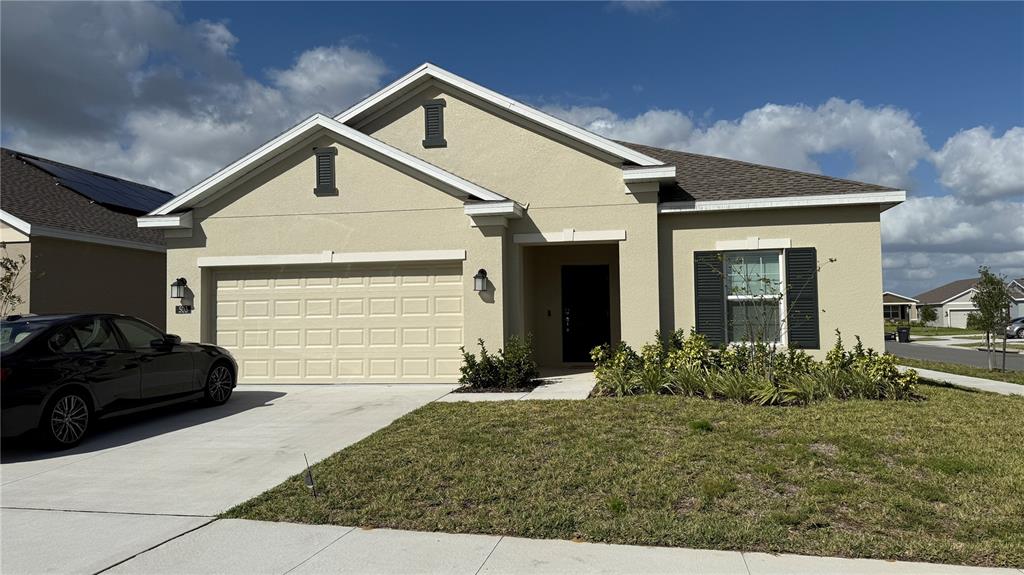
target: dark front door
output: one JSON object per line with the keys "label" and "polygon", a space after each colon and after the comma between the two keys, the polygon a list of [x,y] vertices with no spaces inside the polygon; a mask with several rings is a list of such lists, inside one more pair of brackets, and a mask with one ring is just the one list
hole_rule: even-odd
{"label": "dark front door", "polygon": [[597,346],[611,341],[610,295],[610,278],[609,265],[566,265],[561,267],[562,293],[562,346],[564,362],[590,362],[590,350]]}

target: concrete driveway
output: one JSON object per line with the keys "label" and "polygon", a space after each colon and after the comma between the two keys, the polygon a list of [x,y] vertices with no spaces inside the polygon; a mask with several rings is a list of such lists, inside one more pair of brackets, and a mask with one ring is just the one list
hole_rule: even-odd
{"label": "concrete driveway", "polygon": [[240,386],[227,404],[218,408],[182,406],[106,421],[78,448],[63,452],[45,452],[26,444],[5,443],[0,461],[0,523],[0,568],[5,573],[93,573],[125,560],[160,543],[208,523],[211,517],[303,471],[305,453],[312,463],[364,438],[404,414],[447,394],[454,385],[405,385],[295,386]]}

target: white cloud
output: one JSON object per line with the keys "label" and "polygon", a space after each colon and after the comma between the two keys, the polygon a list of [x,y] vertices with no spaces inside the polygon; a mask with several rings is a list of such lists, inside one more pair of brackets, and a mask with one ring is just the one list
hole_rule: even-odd
{"label": "white cloud", "polygon": [[[300,54],[289,68],[267,71],[265,81],[246,76],[233,51],[239,40],[223,22],[183,22],[177,13],[163,4],[135,3],[71,4],[58,3],[14,3],[4,6],[1,49],[4,80],[2,84],[4,144],[9,147],[180,192],[314,112],[334,114],[378,88],[388,69],[376,55],[344,45],[316,47]],[[74,96],[74,105],[66,105],[69,93]],[[34,54],[33,58],[14,57],[20,54]]]}
{"label": "white cloud", "polygon": [[991,128],[976,127],[959,133],[947,140],[942,149],[934,153],[932,160],[939,172],[939,182],[972,203],[983,202],[991,199],[1024,195],[1024,127],[1009,128],[1001,137],[994,137]]}
{"label": "white cloud", "polygon": [[822,172],[815,156],[838,152],[849,153],[856,167],[847,177],[897,187],[909,187],[911,170],[930,152],[921,130],[907,111],[888,106],[866,107],[861,102],[834,98],[817,107],[769,104],[747,112],[738,120],[722,120],[705,127],[697,127],[688,116],[677,110],[651,110],[631,118],[623,118],[604,107],[567,107],[547,106],[545,110],[602,135],[634,142],[719,156],[805,171]]}

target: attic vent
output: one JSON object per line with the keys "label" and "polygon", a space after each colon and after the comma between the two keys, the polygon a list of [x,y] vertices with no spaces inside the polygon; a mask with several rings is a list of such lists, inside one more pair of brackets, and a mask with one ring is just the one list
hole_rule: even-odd
{"label": "attic vent", "polygon": [[444,116],[443,112],[446,105],[445,99],[436,99],[428,101],[423,105],[425,121],[425,138],[422,143],[425,148],[431,148],[446,147],[447,143],[444,137]]}
{"label": "attic vent", "polygon": [[338,195],[338,190],[336,186],[335,165],[335,158],[337,154],[337,148],[331,147],[326,147],[322,148],[314,148],[314,152],[316,157],[316,186],[313,193],[318,196],[333,195]]}

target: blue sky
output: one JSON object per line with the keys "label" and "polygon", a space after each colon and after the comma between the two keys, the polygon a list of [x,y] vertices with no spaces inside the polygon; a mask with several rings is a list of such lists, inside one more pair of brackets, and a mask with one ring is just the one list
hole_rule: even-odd
{"label": "blue sky", "polygon": [[980,263],[1017,278],[1024,272],[1024,3],[381,3],[4,3],[0,3],[3,144],[11,147],[149,183],[178,193],[313,112],[336,113],[427,60],[476,82],[610,137],[886,184],[908,190],[911,200],[883,215],[885,288],[912,295],[950,280],[972,275]]}

